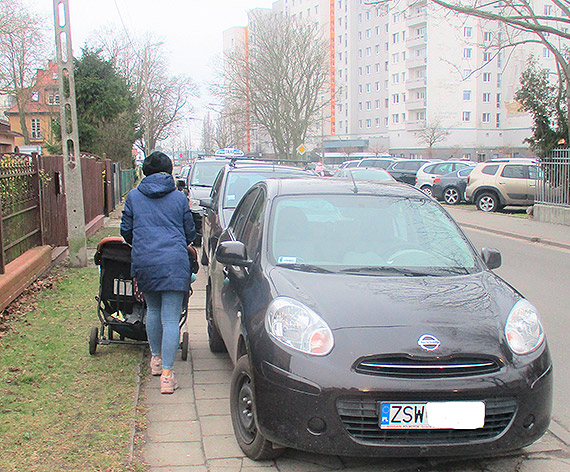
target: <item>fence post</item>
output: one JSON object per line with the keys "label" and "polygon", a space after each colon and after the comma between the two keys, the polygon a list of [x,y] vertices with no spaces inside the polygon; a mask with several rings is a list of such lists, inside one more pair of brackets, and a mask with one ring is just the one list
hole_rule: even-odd
{"label": "fence post", "polygon": [[2,215],[1,194],[0,196],[0,274],[4,274],[5,273],[4,256],[3,233]]}
{"label": "fence post", "polygon": [[38,212],[40,235],[40,241],[41,245],[45,245],[44,228],[44,220],[42,200],[42,183],[40,173],[41,166],[39,161],[41,156],[36,152],[32,152],[32,179],[34,191],[36,191],[37,197]]}

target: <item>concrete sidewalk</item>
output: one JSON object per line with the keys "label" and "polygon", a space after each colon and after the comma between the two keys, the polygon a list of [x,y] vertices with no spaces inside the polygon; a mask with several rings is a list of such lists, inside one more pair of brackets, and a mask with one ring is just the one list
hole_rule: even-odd
{"label": "concrete sidewalk", "polygon": [[[205,313],[205,287],[208,268],[202,267],[193,286],[194,292],[191,298],[187,323],[185,329],[189,331],[190,350],[187,362],[176,359],[175,369],[181,388],[172,395],[160,395],[159,377],[150,377],[145,381],[141,398],[147,413],[148,426],[142,458],[149,466],[151,472],[253,472],[272,471],[287,472],[350,471],[359,472],[383,470],[387,472],[398,471],[439,470],[469,472],[482,470],[536,472],[547,470],[557,472],[570,470],[570,458],[567,445],[549,432],[539,441],[521,453],[502,458],[463,461],[455,459],[367,459],[320,455],[288,450],[276,461],[254,462],[246,458],[235,441],[229,413],[229,388],[232,366],[227,354],[212,354],[208,347]],[[487,214],[466,209],[447,207],[462,226],[483,229],[513,237],[546,243],[570,249],[570,228],[520,219],[512,216],[496,214]]]}

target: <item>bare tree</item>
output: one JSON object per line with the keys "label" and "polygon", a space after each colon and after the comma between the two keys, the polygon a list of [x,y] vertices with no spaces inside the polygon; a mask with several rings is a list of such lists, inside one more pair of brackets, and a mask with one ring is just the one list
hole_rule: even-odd
{"label": "bare tree", "polygon": [[203,120],[202,135],[202,148],[206,154],[213,153],[216,145],[214,138],[215,130],[214,126],[210,117],[209,112]]}
{"label": "bare tree", "polygon": [[241,119],[258,125],[266,131],[270,138],[275,152],[282,158],[293,159],[297,147],[304,142],[310,129],[318,124],[321,114],[321,110],[327,103],[321,98],[328,82],[327,49],[323,40],[310,24],[304,24],[289,16],[254,15],[250,20],[248,45],[237,49],[225,56],[223,82],[218,91],[227,106],[241,110]]}
{"label": "bare tree", "polygon": [[426,125],[427,126],[418,133],[418,140],[423,143],[428,147],[428,157],[431,158],[433,149],[435,145],[445,141],[449,135],[449,131],[441,125],[440,120],[436,120],[431,123]]}
{"label": "bare tree", "polygon": [[25,144],[29,144],[30,140],[26,117],[26,106],[31,99],[30,89],[36,76],[37,69],[41,68],[47,59],[47,50],[46,31],[44,27],[45,21],[39,16],[27,10],[19,0],[0,0],[0,91],[14,97],[18,108],[20,125]]}
{"label": "bare tree", "polygon": [[98,42],[109,57],[113,58],[117,68],[126,79],[132,92],[139,102],[139,110],[143,132],[142,138],[136,144],[147,155],[155,148],[158,143],[167,139],[171,133],[175,131],[177,125],[186,119],[191,111],[189,99],[198,95],[195,83],[189,77],[181,76],[173,76],[169,74],[164,49],[164,43],[148,34],[141,38],[133,38],[128,34],[116,34],[103,31],[98,36]]}

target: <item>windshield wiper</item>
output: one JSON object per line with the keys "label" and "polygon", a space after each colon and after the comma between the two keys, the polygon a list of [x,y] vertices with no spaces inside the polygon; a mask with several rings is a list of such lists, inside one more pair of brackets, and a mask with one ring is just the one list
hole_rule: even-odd
{"label": "windshield wiper", "polygon": [[207,188],[211,187],[211,185],[203,184],[197,184],[191,183],[190,185],[193,187],[209,187]]}
{"label": "windshield wiper", "polygon": [[333,271],[324,268],[316,265],[305,264],[299,263],[278,263],[277,266],[280,267],[290,268],[290,269],[303,271],[307,272],[322,273],[333,273]]}
{"label": "windshield wiper", "polygon": [[406,276],[424,276],[437,275],[432,272],[419,271],[408,268],[402,267],[378,266],[364,266],[360,267],[350,267],[345,269],[341,269],[341,272],[345,273],[354,274],[372,273],[379,274],[400,274]]}

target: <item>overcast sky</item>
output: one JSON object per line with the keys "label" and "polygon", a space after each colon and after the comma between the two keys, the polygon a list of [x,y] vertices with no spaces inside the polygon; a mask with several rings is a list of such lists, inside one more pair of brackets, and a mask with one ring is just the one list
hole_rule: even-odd
{"label": "overcast sky", "polygon": [[[215,77],[214,66],[217,58],[221,56],[222,34],[224,30],[234,26],[245,26],[247,21],[246,11],[258,7],[271,8],[272,0],[69,0],[70,19],[73,49],[76,56],[80,54],[80,50],[93,32],[105,26],[111,26],[115,29],[125,29],[131,34],[138,36],[145,32],[149,31],[165,40],[165,48],[169,53],[169,62],[173,74],[186,74],[193,78],[200,86],[203,96],[196,115],[201,117],[204,112],[203,107],[210,99],[205,94],[205,85]],[[53,26],[53,0],[28,0],[31,4],[37,6]],[[201,128],[201,124],[195,122],[193,136],[197,139],[196,130]]]}

